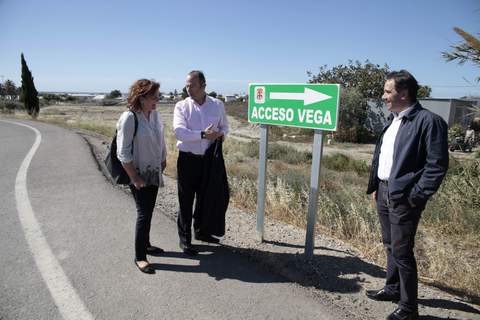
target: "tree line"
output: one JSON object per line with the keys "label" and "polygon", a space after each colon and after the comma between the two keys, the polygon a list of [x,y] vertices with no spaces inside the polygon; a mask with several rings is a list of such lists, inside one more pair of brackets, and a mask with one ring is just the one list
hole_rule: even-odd
{"label": "tree line", "polygon": [[4,99],[9,99],[13,100],[17,98],[16,97],[20,95],[21,88],[16,86],[16,84],[11,80],[7,79],[4,83],[0,83],[0,96]]}
{"label": "tree line", "polygon": [[[318,73],[307,71],[308,83],[336,83],[342,86],[340,101],[339,121],[341,125],[335,136],[336,140],[348,142],[371,142],[382,127],[385,116],[381,110],[383,104],[381,99],[385,78],[390,69],[387,64],[381,65],[372,63],[368,59],[364,62],[350,60],[347,64],[341,64],[328,69],[326,65],[320,67]],[[40,111],[38,93],[34,84],[34,79],[22,52],[21,54],[21,76],[22,80],[21,87],[17,87],[13,81],[7,79],[4,83],[0,83],[0,97],[5,100],[16,100],[18,96],[28,114],[35,119]],[[461,64],[468,62],[480,67],[480,39],[457,27],[453,29],[465,41],[451,46],[451,51],[442,53],[443,58],[447,61],[455,61]],[[421,85],[418,94],[419,98],[430,97],[431,89],[428,85]],[[105,98],[114,99],[121,96],[121,91],[113,90]],[[212,90],[208,95],[222,99],[223,97]],[[182,90],[182,98],[186,98],[188,94],[185,87]],[[480,115],[479,107],[473,109],[473,113]],[[169,95],[177,97],[177,89]],[[47,94],[44,98],[56,99]],[[475,80],[480,81],[480,76]]]}
{"label": "tree line", "polygon": [[[342,142],[349,142],[362,143],[373,142],[377,134],[382,128],[385,121],[385,115],[382,111],[383,102],[381,98],[383,94],[383,88],[386,76],[390,71],[390,67],[386,64],[382,66],[377,64],[371,63],[368,59],[364,63],[350,60],[347,64],[341,64],[328,69],[326,65],[320,67],[317,75],[308,70],[309,83],[331,83],[340,84],[342,88],[340,97],[339,120],[340,126],[335,134],[335,140]],[[425,85],[420,87],[418,98],[425,98],[430,96],[431,92],[431,88]]]}
{"label": "tree line", "polygon": [[27,113],[34,118],[38,117],[39,109],[39,103],[38,92],[35,87],[32,75],[28,67],[24,57],[23,53],[21,53],[21,79],[22,77],[21,87],[17,87],[15,83],[11,80],[7,79],[2,85],[0,82],[0,97],[5,100],[14,101],[19,97],[20,102],[22,102]]}

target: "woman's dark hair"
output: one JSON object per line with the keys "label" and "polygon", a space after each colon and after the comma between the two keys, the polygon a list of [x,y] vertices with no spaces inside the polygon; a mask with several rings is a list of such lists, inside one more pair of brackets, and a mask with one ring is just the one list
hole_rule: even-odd
{"label": "woman's dark hair", "polygon": [[135,82],[130,88],[128,99],[127,98],[128,104],[128,108],[133,111],[141,111],[141,98],[143,98],[150,95],[154,95],[160,87],[159,83],[152,80],[144,79],[140,79]]}

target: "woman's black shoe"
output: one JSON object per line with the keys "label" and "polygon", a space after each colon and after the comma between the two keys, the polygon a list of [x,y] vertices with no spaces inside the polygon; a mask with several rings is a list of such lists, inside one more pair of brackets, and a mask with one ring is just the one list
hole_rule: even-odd
{"label": "woman's black shoe", "polygon": [[141,272],[149,274],[154,274],[155,272],[155,270],[149,265],[151,264],[145,265],[147,266],[141,267],[139,266],[136,260],[134,260],[134,262],[136,266]]}

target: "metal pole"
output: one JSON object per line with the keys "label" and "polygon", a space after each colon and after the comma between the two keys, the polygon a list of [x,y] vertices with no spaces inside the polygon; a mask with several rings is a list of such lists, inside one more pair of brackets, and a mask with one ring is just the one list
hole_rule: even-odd
{"label": "metal pole", "polygon": [[311,259],[313,257],[314,245],[314,230],[315,226],[317,209],[318,197],[318,192],[320,176],[320,171],[321,161],[323,149],[323,131],[321,130],[315,129],[314,135],[314,139],[312,155],[312,162],[310,182],[309,202],[308,207],[308,212],[305,249],[305,255],[307,259]]}
{"label": "metal pole", "polygon": [[264,237],[264,217],[265,209],[266,175],[267,156],[268,144],[268,125],[262,124],[260,126],[260,141],[259,152],[258,175],[258,183],[257,206],[257,223],[256,227],[257,233],[257,240],[263,243]]}

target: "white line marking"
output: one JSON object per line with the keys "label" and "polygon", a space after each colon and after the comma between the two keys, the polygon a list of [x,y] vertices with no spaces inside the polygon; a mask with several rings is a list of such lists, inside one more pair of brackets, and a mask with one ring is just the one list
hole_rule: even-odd
{"label": "white line marking", "polygon": [[35,142],[23,161],[16,177],[15,188],[15,194],[19,218],[22,225],[25,236],[37,266],[51,294],[51,295],[63,318],[69,320],[79,319],[90,320],[94,319],[77,294],[49,246],[42,232],[29,200],[27,188],[27,172],[32,159],[41,142],[41,134],[37,129],[28,125],[10,121],[0,121],[26,127],[34,131],[36,135]]}

